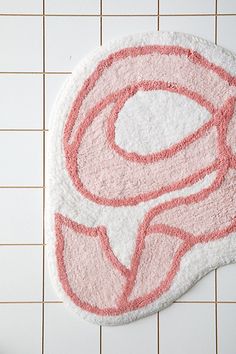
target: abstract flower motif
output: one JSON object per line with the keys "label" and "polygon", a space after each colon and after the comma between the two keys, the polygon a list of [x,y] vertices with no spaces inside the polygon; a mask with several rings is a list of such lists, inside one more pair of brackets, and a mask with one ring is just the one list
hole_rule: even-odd
{"label": "abstract flower motif", "polygon": [[57,260],[60,279],[65,291],[77,305],[86,310],[99,315],[115,315],[145,306],[156,299],[168,290],[179,266],[182,256],[195,245],[223,237],[236,230],[236,194],[233,187],[236,183],[236,169],[229,169],[226,175],[220,174],[210,188],[187,198],[177,199],[152,209],[145,217],[144,221],[140,228],[130,269],[121,264],[113,253],[108,240],[105,227],[89,228],[78,224],[59,214],[55,216],[57,242],[56,247]]}
{"label": "abstract flower motif", "polygon": [[[157,300],[170,289],[179,270],[182,258],[197,245],[223,238],[236,231],[236,146],[235,142],[236,130],[236,79],[221,68],[210,62],[197,52],[177,46],[149,45],[124,49],[110,55],[99,63],[77,94],[65,124],[63,142],[67,172],[77,192],[81,197],[100,208],[132,208],[170,192],[192,186],[210,174],[215,172],[215,179],[210,185],[196,192],[174,198],[151,207],[140,221],[138,231],[134,230],[135,236],[135,244],[129,266],[124,265],[111,247],[107,224],[91,227],[75,222],[57,210],[55,214],[56,256],[59,278],[64,291],[76,305],[88,312],[101,316],[115,316],[143,308]],[[134,151],[127,151],[116,142],[116,124],[119,114],[128,100],[140,92],[151,92],[153,91],[171,92],[193,101],[208,112],[209,119],[192,132],[166,149],[143,155]],[[78,207],[78,219],[80,211]]]}
{"label": "abstract flower motif", "polygon": [[183,240],[154,230],[147,233],[145,236],[140,234],[139,244],[135,254],[132,267],[129,269],[120,263],[111,250],[106,233],[105,227],[89,228],[78,224],[64,217],[60,214],[56,214],[55,218],[57,242],[56,243],[56,251],[58,266],[60,280],[65,291],[75,303],[83,309],[99,315],[116,315],[137,307],[136,302],[143,301],[156,288],[161,289],[168,284],[169,273],[175,262],[182,253],[185,248]]}

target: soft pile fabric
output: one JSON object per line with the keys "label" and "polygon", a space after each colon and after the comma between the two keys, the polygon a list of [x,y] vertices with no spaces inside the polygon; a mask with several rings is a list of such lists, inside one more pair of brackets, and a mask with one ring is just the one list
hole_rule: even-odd
{"label": "soft pile fabric", "polygon": [[135,35],[114,42],[97,50],[81,62],[64,85],[56,100],[52,114],[49,137],[49,149],[47,219],[47,235],[49,246],[49,259],[51,275],[60,296],[77,314],[93,322],[103,325],[115,325],[130,322],[163,309],[177,299],[210,270],[236,260],[236,114],[235,110],[236,90],[236,57],[231,53],[205,40],[185,34],[161,32]]}

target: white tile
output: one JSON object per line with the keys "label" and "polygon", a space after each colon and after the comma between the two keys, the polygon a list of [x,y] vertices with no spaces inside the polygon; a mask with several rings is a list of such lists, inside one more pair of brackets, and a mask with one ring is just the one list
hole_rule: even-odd
{"label": "white tile", "polygon": [[68,0],[64,1],[52,0],[46,0],[45,3],[46,1],[45,7],[46,13],[59,14],[99,14],[100,8],[100,0],[91,0],[87,1],[83,0]]}
{"label": "white tile", "polygon": [[60,88],[61,88],[63,84],[69,76],[69,74],[49,74],[51,75],[46,75],[46,128],[48,128],[50,117],[51,110],[57,95],[59,94]]}
{"label": "white tile", "polygon": [[127,35],[135,33],[150,31],[155,31],[157,27],[157,19],[154,17],[104,17],[103,20],[103,41],[105,42],[113,39],[117,37],[121,37]]}
{"label": "white tile", "polygon": [[42,0],[20,0],[22,1],[16,0],[10,0],[6,1],[4,0],[0,0],[0,12],[1,14],[6,13],[10,14],[11,13],[24,13],[24,14],[28,13],[32,14],[33,13],[41,13],[42,11]]}
{"label": "white tile", "polygon": [[63,304],[45,304],[45,354],[63,354],[67,353],[72,354],[84,353],[89,354],[99,354],[99,326],[91,324],[83,320],[76,316],[67,309],[65,308]]}
{"label": "white tile", "polygon": [[215,277],[214,272],[211,272],[199,281],[186,293],[180,298],[179,297],[178,301],[214,301],[215,292],[214,281]]}
{"label": "white tile", "polygon": [[170,353],[179,354],[215,354],[214,322],[214,304],[174,304],[160,312],[160,321],[159,323],[160,327],[159,331],[160,335],[160,353],[163,354],[172,354]]}
{"label": "white tile", "polygon": [[219,16],[218,19],[218,44],[226,48],[235,52],[236,52],[236,43],[234,34],[234,30],[236,25],[236,16]]}
{"label": "white tile", "polygon": [[11,243],[42,243],[42,191],[39,189],[6,189],[0,189],[0,231],[0,243],[10,244]]}
{"label": "white tile", "polygon": [[2,354],[41,354],[41,304],[0,304],[0,349]]}
{"label": "white tile", "polygon": [[160,17],[160,31],[170,31],[183,32],[199,36],[208,40],[214,41],[214,17],[208,17],[204,16],[200,17],[188,16],[183,17],[179,16],[169,16],[171,17],[165,16],[167,17]]}
{"label": "white tile", "polygon": [[0,276],[1,282],[0,301],[41,301],[42,279],[41,281],[42,267],[41,263],[42,257],[42,253],[41,246],[0,246]]}
{"label": "white tile", "polygon": [[44,291],[45,301],[61,301],[61,300],[56,293],[56,292],[52,283],[51,278],[49,272],[48,260],[47,247],[49,246],[46,246],[45,249],[45,276],[44,287]]}
{"label": "white tile", "polygon": [[140,14],[144,15],[147,14],[157,14],[157,1],[155,0],[136,1],[134,5],[134,0],[123,0],[115,1],[107,0],[103,0],[103,14]]}
{"label": "white tile", "polygon": [[218,278],[218,283],[217,281],[218,289],[218,300],[221,301],[236,301],[236,280],[235,282],[236,276],[236,264],[232,264],[219,268],[217,272]]}
{"label": "white tile", "polygon": [[146,353],[151,354],[157,354],[157,315],[153,315],[148,317],[129,324],[116,327],[103,327],[102,346],[103,350],[103,354],[129,354],[133,353],[138,354],[142,354]]}
{"label": "white tile", "polygon": [[235,14],[236,12],[236,1],[234,0],[217,0],[218,2],[218,9],[217,7],[218,13],[230,13]]}
{"label": "white tile", "polygon": [[93,17],[48,17],[46,20],[46,67],[48,71],[71,71],[78,61],[90,51],[99,46],[99,18]]}
{"label": "white tile", "polygon": [[236,348],[236,335],[235,337],[236,331],[236,304],[219,304],[218,307],[218,353],[221,354],[235,354]]}
{"label": "white tile", "polygon": [[197,0],[199,1],[193,0],[160,0],[160,14],[191,14],[214,13],[215,9],[215,0]]}
{"label": "white tile", "polygon": [[42,18],[35,16],[2,16],[0,23],[0,41],[1,45],[0,66],[0,71],[42,71]]}
{"label": "white tile", "polygon": [[42,79],[41,75],[28,75],[30,74],[22,75],[10,75],[2,74],[0,77],[0,95],[1,99],[0,110],[0,128],[3,129],[38,129],[42,128]]}
{"label": "white tile", "polygon": [[15,132],[0,132],[0,163],[1,167],[0,182],[0,186],[29,186],[34,185],[38,186],[42,184],[42,132]]}

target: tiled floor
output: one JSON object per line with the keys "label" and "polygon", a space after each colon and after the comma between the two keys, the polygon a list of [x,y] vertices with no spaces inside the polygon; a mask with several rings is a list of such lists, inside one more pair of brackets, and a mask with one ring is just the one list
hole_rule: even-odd
{"label": "tiled floor", "polygon": [[45,203],[45,150],[50,109],[59,88],[76,64],[88,51],[116,37],[134,32],[164,30],[189,32],[203,37],[236,51],[234,30],[236,26],[236,0],[230,0],[79,0],[0,0],[0,41],[1,45],[0,66],[0,160],[1,167],[0,182],[0,354],[188,354],[236,354],[236,265],[230,265],[208,275],[172,306],[158,314],[129,325],[118,327],[100,327],[87,323],[71,314],[58,299],[50,283],[46,261],[43,208]]}

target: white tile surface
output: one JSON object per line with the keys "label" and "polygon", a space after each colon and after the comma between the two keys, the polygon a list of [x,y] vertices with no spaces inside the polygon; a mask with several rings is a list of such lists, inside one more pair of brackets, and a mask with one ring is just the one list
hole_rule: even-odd
{"label": "white tile surface", "polygon": [[215,0],[197,0],[199,1],[193,0],[160,0],[160,14],[189,14],[214,13],[215,9]]}
{"label": "white tile surface", "polygon": [[215,293],[214,281],[215,277],[214,272],[215,271],[211,272],[202,279],[197,283],[185,294],[180,298],[179,297],[178,301],[214,301]]}
{"label": "white tile surface", "polygon": [[45,9],[46,13],[55,14],[99,14],[100,8],[100,0],[91,0],[87,1],[83,0],[68,0],[64,1],[52,0],[45,0],[46,5]]}
{"label": "white tile surface", "polygon": [[157,354],[157,335],[158,331],[157,326],[157,315],[153,315],[135,322],[125,325],[117,327],[103,327],[103,340],[102,342],[103,354],[134,354],[142,354],[146,353],[151,354]]}
{"label": "white tile surface", "polygon": [[42,168],[41,164],[42,156],[41,154],[42,150],[42,132],[0,132],[0,146],[2,147],[0,150],[0,162],[1,168],[0,181],[0,185],[5,186],[22,186],[41,185],[42,181]]}
{"label": "white tile surface", "polygon": [[171,17],[165,16],[167,17],[160,17],[160,31],[171,31],[184,32],[198,36],[199,36],[208,40],[214,41],[214,16],[210,17],[204,16],[200,17],[188,16],[183,17],[181,16],[169,16]]}
{"label": "white tile surface", "polygon": [[0,239],[0,243],[8,244],[15,243],[42,243],[42,191],[39,189],[15,189],[0,189]]}
{"label": "white tile surface", "polygon": [[40,0],[20,0],[22,1],[16,0],[10,0],[4,1],[6,0],[0,0],[0,12],[1,14],[5,13],[9,14],[11,13],[15,13],[20,14],[18,13],[28,14],[41,13],[42,11],[42,1]]}
{"label": "white tile surface", "polygon": [[46,65],[47,71],[71,71],[78,61],[90,51],[99,46],[99,18],[93,17],[48,17],[46,20]]}
{"label": "white tile surface", "polygon": [[0,304],[0,346],[1,354],[41,354],[41,306],[38,304]]}
{"label": "white tile surface", "polygon": [[48,128],[50,118],[50,114],[53,104],[60,89],[63,84],[69,76],[69,74],[49,74],[51,75],[46,75],[46,90],[45,88],[46,96],[46,128]]}
{"label": "white tile surface", "polygon": [[45,301],[61,301],[61,300],[56,293],[50,277],[48,263],[47,246],[45,248],[45,279],[44,286],[45,292],[44,297],[45,295]]}
{"label": "white tile surface", "polygon": [[103,20],[103,37],[104,43],[115,38],[116,38],[134,33],[149,31],[155,31],[157,28],[157,19],[154,17],[105,17]]}
{"label": "white tile surface", "polygon": [[218,350],[219,354],[235,354],[236,342],[236,335],[235,337],[236,329],[236,304],[219,304],[218,307]]}
{"label": "white tile surface", "polygon": [[1,129],[14,129],[18,128],[23,129],[25,128],[30,129],[38,129],[42,128],[42,76],[37,74],[35,75],[24,74],[20,75],[16,74],[10,75],[2,74],[0,77],[0,125]]}
{"label": "white tile surface", "polygon": [[139,0],[134,2],[133,0],[123,0],[115,1],[107,0],[103,0],[103,14],[140,14],[144,15],[145,14],[156,14],[157,12],[157,1],[155,0],[149,0],[141,1]]}
{"label": "white tile surface", "polygon": [[236,1],[234,0],[218,0],[218,13],[228,13],[236,14]]}
{"label": "white tile surface", "polygon": [[236,25],[236,16],[219,16],[218,19],[218,44],[225,47],[226,48],[235,52],[236,52],[236,43],[235,38],[233,34],[233,30],[235,29]]}
{"label": "white tile surface", "polygon": [[0,301],[41,301],[42,280],[41,275],[42,271],[41,256],[41,246],[0,246],[0,276],[1,282]]}
{"label": "white tile surface", "polygon": [[160,353],[163,354],[200,354],[215,354],[214,322],[214,304],[173,304],[173,305],[160,313],[160,327],[159,331],[160,335]]}
{"label": "white tile surface", "polygon": [[231,264],[224,267],[219,268],[217,273],[218,275],[218,283],[217,281],[218,289],[218,300],[221,301],[236,301],[236,264]]}
{"label": "white tile surface", "polygon": [[99,326],[94,325],[79,319],[66,309],[63,304],[45,304],[45,354],[63,354],[67,353],[72,354],[84,353],[89,354],[99,354]]}
{"label": "white tile surface", "polygon": [[1,45],[0,66],[0,71],[38,71],[42,70],[42,21],[41,17],[19,16],[2,16],[0,22],[0,41]]}

